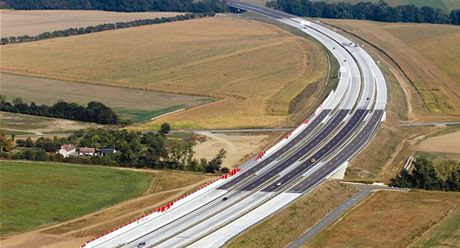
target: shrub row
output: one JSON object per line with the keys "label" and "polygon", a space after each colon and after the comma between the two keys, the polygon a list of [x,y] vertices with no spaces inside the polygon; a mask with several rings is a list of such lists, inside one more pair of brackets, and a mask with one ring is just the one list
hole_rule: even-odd
{"label": "shrub row", "polygon": [[88,103],[86,108],[76,103],[68,103],[62,100],[59,101],[52,106],[44,105],[38,105],[33,102],[30,105],[23,102],[21,98],[14,99],[12,103],[5,100],[5,97],[0,97],[0,111],[33,115],[67,119],[102,124],[111,124],[115,125],[121,123],[117,114],[109,107],[100,102],[93,101]]}

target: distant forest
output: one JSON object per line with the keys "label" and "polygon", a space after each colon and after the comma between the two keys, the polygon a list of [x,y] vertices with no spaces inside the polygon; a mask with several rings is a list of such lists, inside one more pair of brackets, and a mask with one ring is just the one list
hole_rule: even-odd
{"label": "distant forest", "polygon": [[[359,19],[386,22],[404,22],[427,23],[450,24],[460,25],[460,9],[453,10],[448,14],[441,10],[426,6],[420,8],[413,5],[405,5],[392,7],[382,0],[377,3],[365,2],[361,2],[357,4],[352,4],[344,2],[334,3],[327,3],[320,1],[300,0],[275,0],[267,2],[267,6],[296,15],[302,16],[328,18],[341,19]],[[218,13],[227,11],[226,0],[203,0],[199,1],[189,0],[4,0],[0,0],[0,5],[15,9],[28,10],[35,9],[63,9],[98,10],[128,12],[159,11],[194,12]]]}
{"label": "distant forest", "polygon": [[327,3],[319,1],[312,2],[308,0],[276,0],[267,3],[267,6],[295,15],[302,16],[339,19],[359,19],[386,22],[405,22],[426,23],[451,24],[460,25],[460,9],[454,10],[448,15],[440,9],[435,9],[427,6],[419,8],[414,5],[403,5],[394,7],[390,6],[382,0],[377,3],[365,2],[361,2],[356,4],[352,4],[344,2],[334,3]]}
{"label": "distant forest", "polygon": [[11,8],[24,10],[49,9],[68,9],[91,10],[119,11],[124,12],[162,11],[187,12],[222,12],[226,11],[226,5],[224,1],[216,0],[204,0],[200,1],[188,0],[108,0],[30,0],[2,0],[6,5]]}

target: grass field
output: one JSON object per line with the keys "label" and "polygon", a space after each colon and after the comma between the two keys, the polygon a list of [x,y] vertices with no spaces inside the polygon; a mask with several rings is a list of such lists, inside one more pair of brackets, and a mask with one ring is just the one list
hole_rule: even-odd
{"label": "grass field", "polygon": [[151,178],[147,175],[141,173],[104,168],[94,168],[83,166],[67,165],[63,164],[8,161],[0,161],[1,177],[0,184],[2,189],[0,192],[1,220],[0,235],[11,233],[21,232],[43,226],[68,220],[140,195],[147,191],[151,183]]}
{"label": "grass field", "polygon": [[460,66],[460,50],[456,49],[456,44],[460,42],[460,27],[452,25],[413,24],[401,23],[395,24],[353,20],[324,20],[324,22],[333,24],[347,30],[384,50],[388,55],[396,61],[411,80],[416,89],[413,93],[413,98],[420,98],[424,101],[413,107],[420,120],[433,119],[442,115],[457,119],[460,114]]}
{"label": "grass field", "polygon": [[65,29],[70,28],[84,27],[94,25],[105,23],[111,23],[123,21],[129,21],[139,19],[148,19],[152,18],[174,16],[179,13],[161,12],[142,12],[134,13],[114,12],[104,11],[82,10],[0,10],[1,16],[0,24],[1,28],[1,37],[28,35],[36,35],[45,32]]}
{"label": "grass field", "polygon": [[75,236],[85,236],[96,235],[119,225],[127,222],[137,216],[141,215],[145,212],[153,210],[158,207],[161,203],[169,198],[182,194],[187,190],[189,186],[212,178],[204,174],[198,173],[175,172],[163,171],[145,171],[152,179],[152,183],[144,196],[123,204],[115,206],[100,213],[97,213],[88,217],[75,220],[49,229],[44,232],[54,234],[65,234],[73,231]]}
{"label": "grass field", "polygon": [[[458,233],[459,218],[457,218],[460,207],[460,193],[454,193],[418,191],[405,192],[381,191],[376,193],[349,212],[340,220],[319,234],[311,241],[306,243],[305,247],[367,247],[382,248],[391,247],[395,248],[408,246],[420,237],[433,226],[435,227],[427,233],[425,244],[432,242],[445,245],[437,247],[458,247],[460,240]],[[441,226],[435,226],[438,222]]]}
{"label": "grass field", "polygon": [[460,207],[458,207],[450,213],[446,218],[434,226],[412,245],[410,247],[416,248],[420,248],[445,247],[460,247]]}
{"label": "grass field", "polygon": [[[460,1],[456,0],[385,0],[390,6],[407,5],[414,5],[419,7],[428,6],[435,8],[439,8],[446,12],[449,12],[454,9],[459,9],[460,7]],[[331,3],[344,2],[349,2],[355,4],[359,2],[371,2],[376,3],[380,0],[313,0],[316,1],[322,1]]]}
{"label": "grass field", "polygon": [[230,242],[227,247],[231,248],[235,247],[284,247],[295,239],[311,227],[325,215],[339,205],[350,196],[357,192],[357,189],[351,186],[342,184],[335,181],[329,181],[322,184],[313,191],[299,199],[291,205],[270,217],[270,218],[251,228]]}
{"label": "grass field", "polygon": [[2,84],[2,90],[1,95],[6,96],[9,101],[20,96],[25,101],[51,105],[62,99],[69,102],[75,102],[84,105],[91,101],[100,101],[112,108],[124,118],[128,118],[134,122],[141,122],[169,112],[184,108],[190,108],[195,106],[213,101],[213,99],[208,97],[193,96],[162,93],[150,91],[107,86],[91,84],[85,84],[66,81],[54,80],[16,75],[4,73],[0,73]]}
{"label": "grass field", "polygon": [[167,121],[179,128],[217,128],[274,126],[282,124],[289,115],[289,103],[310,84],[322,82],[327,72],[327,60],[319,45],[291,34],[277,27],[259,22],[232,17],[217,17],[126,29],[2,47],[1,71],[86,82],[176,93],[212,96],[223,100],[201,106],[154,121],[140,128],[157,128],[160,123]]}
{"label": "grass field", "polygon": [[0,129],[4,131],[9,134],[14,134],[18,135],[29,134],[54,133],[69,133],[81,129],[100,126],[92,123],[80,122],[62,119],[52,118],[37,116],[14,113],[0,112]]}

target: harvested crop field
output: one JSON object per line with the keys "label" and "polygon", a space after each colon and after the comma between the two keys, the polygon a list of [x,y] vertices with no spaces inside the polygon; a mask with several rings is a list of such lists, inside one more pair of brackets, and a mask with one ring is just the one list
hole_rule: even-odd
{"label": "harvested crop field", "polygon": [[126,21],[130,21],[138,19],[150,19],[158,17],[165,17],[178,15],[178,13],[170,12],[141,12],[133,13],[86,10],[0,10],[1,16],[0,24],[1,28],[1,37],[17,36],[24,35],[36,35],[42,33],[70,28],[85,27],[105,23],[109,23]]}
{"label": "harvested crop field", "polygon": [[430,152],[453,153],[460,153],[460,131],[456,131],[451,133],[438,136],[429,138],[423,141],[414,148],[418,151]]}
{"label": "harvested crop field", "polygon": [[317,90],[308,96],[314,97],[319,92],[327,72],[327,59],[320,46],[303,38],[295,36],[278,27],[255,21],[226,16],[193,20],[133,28],[29,43],[2,46],[1,71],[61,79],[174,93],[212,96],[223,100],[204,105],[163,118],[144,125],[139,128],[157,128],[160,123],[167,121],[177,128],[218,128],[271,126],[280,125],[288,118],[290,102],[309,85],[316,85]]}
{"label": "harvested crop field", "polygon": [[415,87],[410,86],[413,97],[423,100],[412,108],[418,113],[418,120],[432,119],[439,115],[452,117],[449,119],[458,119],[460,115],[460,66],[460,52],[456,44],[460,43],[460,27],[453,25],[418,24],[406,23],[383,23],[355,20],[329,20],[324,21],[349,31],[383,50],[399,65]]}
{"label": "harvested crop field", "polygon": [[163,93],[144,90],[132,89],[91,84],[85,84],[73,82],[15,75],[6,73],[0,73],[2,85],[2,95],[7,97],[8,101],[18,97],[22,98],[26,102],[34,102],[38,104],[45,104],[52,105],[61,99],[70,102],[75,102],[84,105],[91,101],[99,101],[107,105],[123,116],[133,120],[135,122],[144,121],[159,115],[176,110],[184,108],[190,108],[195,106],[213,101],[213,98],[205,97]]}
{"label": "harvested crop field", "polygon": [[[460,193],[456,192],[440,192],[418,191],[403,192],[387,191],[380,191],[375,193],[358,206],[353,209],[349,212],[341,219],[320,233],[313,239],[305,244],[305,247],[370,247],[381,248],[392,247],[397,248],[407,247],[438,223],[442,223],[445,220],[449,222],[449,226],[453,226],[449,219],[458,215],[457,213],[460,208]],[[452,246],[447,245],[446,247],[457,247],[460,241],[456,235],[456,230],[446,229],[445,237]],[[456,222],[458,227],[458,220]]]}

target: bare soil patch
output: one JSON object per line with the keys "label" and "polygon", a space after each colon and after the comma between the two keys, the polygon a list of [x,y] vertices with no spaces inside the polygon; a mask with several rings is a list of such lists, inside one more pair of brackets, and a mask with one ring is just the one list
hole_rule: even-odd
{"label": "bare soil patch", "polygon": [[211,159],[218,153],[220,149],[225,149],[227,153],[222,165],[223,167],[232,168],[234,167],[244,160],[256,154],[264,147],[272,141],[274,137],[280,135],[272,134],[264,134],[260,135],[250,134],[227,134],[219,133],[201,132],[197,134],[206,136],[206,141],[199,143],[194,147],[195,156],[199,158],[205,157],[208,161]]}
{"label": "bare soil patch", "polygon": [[24,35],[36,35],[42,33],[70,28],[85,27],[105,23],[109,23],[126,21],[130,21],[138,19],[150,19],[158,17],[165,17],[178,15],[178,13],[170,12],[141,12],[133,13],[86,10],[1,10],[1,17],[0,21],[1,29],[1,37],[17,36]]}

